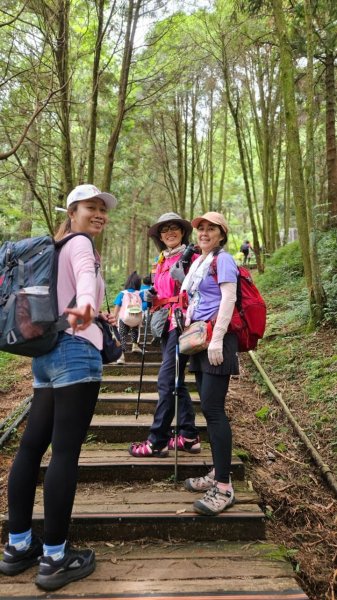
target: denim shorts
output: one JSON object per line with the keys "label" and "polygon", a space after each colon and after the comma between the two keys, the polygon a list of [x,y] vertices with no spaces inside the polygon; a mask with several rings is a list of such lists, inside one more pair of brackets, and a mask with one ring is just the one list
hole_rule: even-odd
{"label": "denim shorts", "polygon": [[60,333],[58,342],[54,349],[48,353],[39,357],[33,358],[32,363],[32,369],[34,378],[33,385],[34,388],[55,388],[62,387],[78,383],[98,381],[102,380],[102,360],[100,352],[94,345],[79,336],[73,336],[63,332]]}

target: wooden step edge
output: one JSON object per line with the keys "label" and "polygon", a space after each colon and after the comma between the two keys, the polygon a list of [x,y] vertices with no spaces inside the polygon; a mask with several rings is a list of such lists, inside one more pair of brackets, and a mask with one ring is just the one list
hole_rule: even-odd
{"label": "wooden step edge", "polygon": [[[114,539],[128,541],[142,538],[178,540],[192,539],[196,541],[207,541],[212,537],[216,539],[223,538],[230,541],[253,541],[265,539],[265,515],[261,512],[253,513],[242,510],[232,513],[228,511],[212,517],[202,516],[192,513],[174,515],[169,513],[165,514],[152,513],[148,515],[124,513],[115,514],[107,513],[90,514],[86,513],[73,513],[70,528],[70,538],[75,541],[87,539],[94,541],[110,541]],[[33,526],[38,535],[43,531],[43,514],[33,516]]]}
{"label": "wooden step edge", "polygon": [[[126,402],[136,402],[139,395],[135,392],[100,392],[98,398],[98,402]],[[140,403],[148,403],[146,402],[156,403],[158,400],[158,391],[148,392],[144,391],[141,395],[140,399]],[[190,392],[192,402],[196,402],[201,403],[197,392]]]}
{"label": "wooden step edge", "polygon": [[[122,429],[128,429],[132,430],[137,429],[149,429],[153,422],[153,415],[151,414],[148,415],[149,418],[143,423],[135,420],[132,422],[129,420],[122,421],[122,419],[116,419],[114,415],[104,415],[105,418],[102,418],[98,413],[93,416],[90,425],[90,431],[102,430],[114,428],[119,427]],[[195,424],[199,431],[201,428],[203,431],[207,429],[206,421],[201,422],[199,421],[195,423]],[[122,417],[126,415],[117,415]],[[129,415],[130,417],[133,415]]]}
{"label": "wooden step edge", "polygon": [[[116,376],[110,375],[103,376],[102,381],[106,383],[115,383],[119,382],[124,383],[139,383],[139,375],[124,376],[126,377],[115,375]],[[158,379],[155,375],[143,375],[143,383],[157,383]],[[185,378],[185,383],[191,383],[195,384],[196,382],[194,376],[188,374]]]}
{"label": "wooden step edge", "polygon": [[[165,512],[160,511],[146,512],[138,511],[130,512],[116,512],[104,511],[88,512],[84,511],[80,512],[72,511],[72,521],[85,522],[90,521],[91,523],[104,521],[105,522],[125,522],[142,520],[140,521],[156,522],[162,520],[179,520],[181,521],[200,520],[204,522],[215,519],[226,520],[234,520],[238,518],[249,521],[257,519],[261,520],[265,520],[265,515],[258,505],[255,505],[256,510],[247,510],[236,508],[237,505],[215,516],[200,515],[192,511],[176,512],[169,511]],[[43,512],[34,511],[33,519],[38,520],[43,520],[44,516]]]}
{"label": "wooden step edge", "polygon": [[[120,369],[122,370],[128,367],[134,367],[141,368],[141,361],[130,361],[123,364],[115,362],[116,363],[107,364],[103,365],[103,372],[110,369],[112,370],[116,369]],[[152,362],[147,361],[149,362],[144,362],[144,368],[149,367],[157,367],[159,368],[162,363],[162,361],[150,361]]]}
{"label": "wooden step edge", "polygon": [[[197,593],[192,591],[182,594],[174,592],[170,594],[164,593],[143,593],[137,592],[130,594],[121,592],[117,593],[104,593],[86,591],[82,591],[70,593],[62,589],[62,596],[57,596],[48,594],[48,598],[62,598],[62,600],[135,600],[138,598],[144,600],[255,600],[309,600],[308,596],[302,591],[297,591],[293,586],[288,590],[275,592],[271,589],[265,592],[250,592],[240,591],[240,583],[236,592],[219,592],[213,591]],[[19,600],[34,600],[45,597],[44,593],[39,591],[35,592],[35,585],[31,583],[24,584],[16,583],[17,593],[13,592],[13,583],[6,585],[5,580],[2,584],[5,593],[0,592],[0,600],[18,599]],[[98,582],[92,576],[93,582],[86,578],[85,582],[73,584],[77,588],[92,588],[95,590],[100,587]],[[125,581],[120,582],[114,582],[113,589],[119,588],[125,588]],[[197,582],[195,587],[200,589],[200,582]],[[292,581],[290,580],[288,585],[292,586]],[[270,588],[273,582],[269,582]],[[109,584],[106,588],[110,588]]]}
{"label": "wooden step edge", "polygon": [[[154,481],[159,481],[163,479],[169,479],[173,478],[174,470],[172,465],[159,465],[155,466],[130,463],[129,465],[116,466],[106,465],[80,465],[78,472],[78,481],[88,483],[105,482],[126,483],[147,481],[151,479]],[[182,482],[189,477],[196,477],[200,475],[200,467],[180,465],[178,467],[178,482]],[[243,465],[237,465],[233,470],[233,481],[243,481],[245,474]],[[43,476],[47,466],[41,467],[39,481],[43,480]]]}

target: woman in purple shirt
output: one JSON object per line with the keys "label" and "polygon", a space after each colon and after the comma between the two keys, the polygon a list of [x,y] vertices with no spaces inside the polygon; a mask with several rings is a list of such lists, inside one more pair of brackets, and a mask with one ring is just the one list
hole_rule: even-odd
{"label": "woman in purple shirt", "polygon": [[202,498],[194,503],[194,510],[200,514],[215,515],[230,507],[234,502],[234,493],[230,478],[232,439],[230,424],[225,411],[225,400],[231,375],[239,373],[236,335],[227,331],[235,307],[238,270],[233,257],[224,251],[223,247],[227,241],[228,226],[223,216],[216,212],[209,212],[192,220],[192,225],[197,231],[197,243],[203,253],[192,265],[182,285],[182,290],[187,290],[190,300],[186,318],[186,325],[195,321],[201,320],[214,322],[213,334],[208,349],[191,356],[189,370],[195,374],[202,410],[207,422],[207,430],[210,441],[214,468],[204,477],[190,478],[185,481],[185,487],[192,492],[206,492]]}

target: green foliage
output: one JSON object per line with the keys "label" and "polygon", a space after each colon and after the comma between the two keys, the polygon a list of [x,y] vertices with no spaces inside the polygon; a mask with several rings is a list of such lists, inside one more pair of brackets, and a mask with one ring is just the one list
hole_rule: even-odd
{"label": "green foliage", "polygon": [[259,288],[262,292],[271,289],[287,287],[292,283],[302,279],[304,272],[303,265],[300,251],[299,242],[295,241],[280,248],[273,254],[271,258],[267,259],[265,271],[263,275],[257,276],[256,281]]}
{"label": "green foliage", "polygon": [[298,549],[291,549],[282,544],[276,548],[272,548],[268,554],[269,558],[276,560],[281,560],[285,561],[294,559],[294,558],[298,552]]}
{"label": "green foliage", "polygon": [[9,354],[5,352],[0,351],[0,379],[1,383],[0,388],[0,392],[8,392],[20,377],[17,371],[17,367],[21,365],[25,360],[21,357]]}
{"label": "green foliage", "polygon": [[250,459],[250,455],[248,451],[242,448],[238,448],[236,449],[235,450],[235,455],[243,461],[246,462]]}
{"label": "green foliage", "polygon": [[[326,321],[320,330],[308,332],[305,326],[309,317],[308,296],[302,273],[298,243],[292,244],[277,251],[267,263],[265,273],[255,278],[272,313],[268,315],[268,324],[266,336],[259,347],[259,358],[277,389],[285,389],[284,401],[294,401],[294,407],[300,406],[303,414],[297,415],[301,423],[305,423],[306,430],[309,436],[320,436],[321,444],[325,443],[327,452],[335,457],[337,450],[336,438],[337,434],[335,411],[337,392],[337,348],[335,326],[337,319],[336,285],[337,271],[337,244],[335,232],[326,231],[319,234],[318,242],[320,272],[327,298]],[[256,416],[263,419],[268,417],[267,407],[262,407]],[[287,449],[281,441],[275,448],[282,453]]]}
{"label": "green foliage", "polygon": [[324,318],[325,322],[333,326],[337,326],[337,238],[335,230],[332,230],[321,234],[318,247],[319,251],[319,258],[322,269],[322,277],[327,300],[325,309],[324,310]]}
{"label": "green foliage", "polygon": [[268,417],[270,413],[270,407],[266,405],[262,407],[255,413],[255,415],[259,420],[263,422],[267,421]]}

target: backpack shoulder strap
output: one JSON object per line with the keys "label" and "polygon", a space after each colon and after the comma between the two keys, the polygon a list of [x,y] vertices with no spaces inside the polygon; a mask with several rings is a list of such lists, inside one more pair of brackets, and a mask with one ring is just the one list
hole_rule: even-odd
{"label": "backpack shoulder strap", "polygon": [[88,234],[79,232],[77,233],[72,233],[65,237],[60,240],[54,241],[56,249],[59,250],[69,241],[75,237],[81,235],[89,239],[92,245],[93,249],[94,252],[95,250],[94,244],[92,239]]}
{"label": "backpack shoulder strap", "polygon": [[209,270],[210,275],[212,275],[216,283],[218,283],[217,270],[217,261],[219,254],[223,252],[223,250],[221,249],[215,254],[214,255],[212,261],[210,265]]}
{"label": "backpack shoulder strap", "polygon": [[88,234],[79,232],[77,233],[72,233],[69,235],[65,237],[60,240],[54,241],[55,246],[57,251],[57,260],[59,252],[64,245],[69,241],[75,237],[80,235],[85,237],[89,239],[92,245],[93,252],[95,260],[95,271],[96,277],[99,270],[100,264],[98,260],[97,261],[96,251],[93,240]]}

